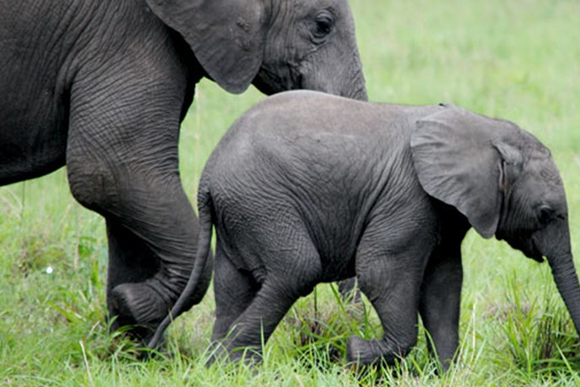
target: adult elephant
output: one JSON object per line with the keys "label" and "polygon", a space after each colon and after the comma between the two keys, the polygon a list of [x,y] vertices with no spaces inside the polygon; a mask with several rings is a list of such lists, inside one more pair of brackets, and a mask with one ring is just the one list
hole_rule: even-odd
{"label": "adult elephant", "polygon": [[[203,77],[211,78],[227,91],[237,93],[244,91],[251,83],[267,94],[289,89],[308,88],[365,100],[366,94],[348,0],[26,0],[18,1],[0,0],[0,186],[40,176],[67,165],[71,193],[84,206],[101,214],[106,221],[109,250],[107,297],[109,315],[116,317],[115,326],[134,325],[133,334],[140,338],[164,317],[184,287],[196,256],[197,220],[183,190],[178,170],[178,140],[180,123],[193,99],[195,84]],[[203,280],[189,306],[197,303],[205,292],[212,269],[207,265]]]}

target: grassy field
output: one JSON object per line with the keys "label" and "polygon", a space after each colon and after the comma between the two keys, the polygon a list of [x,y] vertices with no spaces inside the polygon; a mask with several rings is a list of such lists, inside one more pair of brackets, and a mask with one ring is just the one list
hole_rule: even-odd
{"label": "grassy field", "polygon": [[[370,385],[433,386],[515,386],[580,385],[580,344],[552,280],[548,264],[540,265],[494,240],[484,240],[471,231],[463,244],[465,276],[460,330],[461,347],[457,362],[445,376],[437,376],[437,364],[428,356],[423,333],[415,350],[396,367],[354,371],[346,365],[344,351],[347,338],[355,333],[369,338],[380,334],[379,324],[368,304],[345,305],[338,303],[332,285],[320,285],[314,294],[297,302],[265,348],[265,362],[257,368],[220,364],[208,368],[203,366],[213,321],[213,295],[209,292],[204,301],[170,328],[167,352],[150,362],[137,361],[134,345],[116,334],[109,334],[105,322],[106,237],[103,221],[72,201],[63,169],[45,178],[0,188],[0,386],[311,386]],[[511,3],[501,0],[449,0],[441,2],[422,0],[352,0],[370,100],[421,105],[448,101],[483,114],[510,119],[533,133],[552,150],[564,178],[568,196],[574,252],[580,255],[580,129],[580,2],[573,0],[523,0]],[[182,173],[186,190],[194,202],[198,177],[210,152],[234,119],[263,96],[252,90],[240,96],[229,95],[206,80],[198,88],[196,100],[184,125],[181,150]]]}

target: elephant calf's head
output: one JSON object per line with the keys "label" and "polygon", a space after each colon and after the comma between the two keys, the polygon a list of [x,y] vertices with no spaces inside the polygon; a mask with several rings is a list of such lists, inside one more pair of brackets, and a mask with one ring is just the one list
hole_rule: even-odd
{"label": "elephant calf's head", "polygon": [[527,256],[541,262],[545,256],[551,267],[559,290],[572,316],[576,329],[580,334],[580,290],[571,251],[567,206],[563,184],[556,166],[548,149],[534,137],[511,122],[484,117],[450,106],[433,115],[418,121],[411,142],[414,165],[421,185],[429,195],[457,208],[468,220],[478,233],[487,238],[494,236],[504,240]]}
{"label": "elephant calf's head", "polygon": [[366,89],[357,47],[352,16],[347,0],[146,0],[152,11],[166,24],[180,33],[191,47],[197,59],[209,76],[228,92],[241,93],[253,82],[266,95],[293,89],[312,89],[353,98],[366,99]]}

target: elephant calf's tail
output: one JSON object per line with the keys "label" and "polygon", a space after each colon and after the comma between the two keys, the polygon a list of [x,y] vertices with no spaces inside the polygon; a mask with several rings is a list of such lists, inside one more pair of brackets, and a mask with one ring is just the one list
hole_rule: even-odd
{"label": "elephant calf's tail", "polygon": [[200,194],[198,197],[198,202],[200,229],[198,243],[198,249],[193,268],[187,283],[181,294],[169,313],[160,324],[157,328],[154,334],[147,344],[147,348],[152,349],[158,349],[164,333],[171,322],[185,311],[188,304],[188,300],[192,297],[201,278],[211,249],[212,225],[212,217],[213,207],[211,197],[208,191],[202,191],[200,186]]}

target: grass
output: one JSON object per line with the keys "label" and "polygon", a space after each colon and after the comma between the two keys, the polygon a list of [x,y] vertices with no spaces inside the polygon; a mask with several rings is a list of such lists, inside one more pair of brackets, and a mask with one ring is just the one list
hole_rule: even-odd
{"label": "grass", "polygon": [[[437,364],[428,356],[423,332],[416,349],[396,366],[355,371],[345,363],[345,343],[353,333],[369,338],[381,334],[377,319],[369,305],[341,305],[331,285],[319,285],[316,294],[298,301],[266,346],[264,364],[254,369],[238,363],[204,367],[213,318],[213,296],[209,292],[203,302],[175,323],[169,331],[168,350],[150,363],[136,360],[134,345],[117,333],[109,335],[105,321],[106,238],[102,219],[78,206],[69,194],[63,170],[46,177],[0,188],[0,386],[138,386],[259,385],[293,386],[382,385],[421,386],[557,386],[580,385],[580,346],[566,310],[556,290],[547,265],[538,265],[499,241],[482,239],[471,231],[463,245],[465,276],[460,330],[461,346],[457,362],[446,375],[437,376]],[[577,26],[580,4],[574,0],[524,0],[516,2],[489,0],[431,2],[426,0],[352,1],[370,100],[421,105],[448,101],[483,114],[511,119],[530,131],[551,148],[564,178],[568,196],[573,248],[577,254],[580,242],[580,94],[580,30]],[[184,125],[181,150],[182,173],[186,190],[194,202],[197,182],[204,163],[220,137],[239,114],[263,97],[253,89],[239,97],[227,94],[208,81],[203,81]]]}

